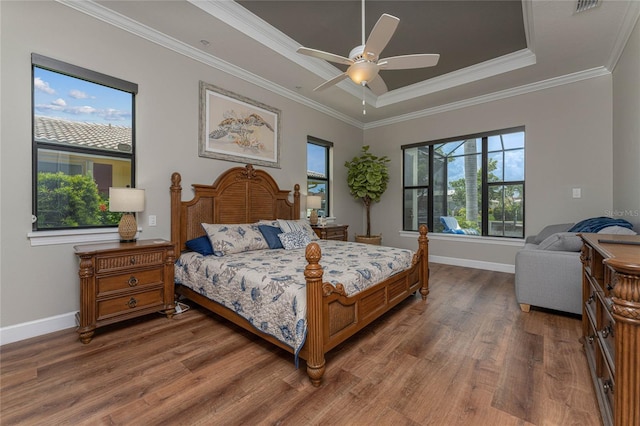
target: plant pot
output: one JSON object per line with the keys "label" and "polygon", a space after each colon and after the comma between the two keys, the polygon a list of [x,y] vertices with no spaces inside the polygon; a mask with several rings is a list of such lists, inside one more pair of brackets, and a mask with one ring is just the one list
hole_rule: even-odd
{"label": "plant pot", "polygon": [[364,235],[355,235],[355,242],[368,244],[377,245],[381,245],[382,236],[380,235],[375,235],[368,237]]}

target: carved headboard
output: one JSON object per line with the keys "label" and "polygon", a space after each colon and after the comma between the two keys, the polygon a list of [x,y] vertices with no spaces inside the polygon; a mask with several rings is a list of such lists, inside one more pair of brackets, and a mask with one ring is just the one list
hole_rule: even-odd
{"label": "carved headboard", "polygon": [[194,197],[189,201],[182,202],[181,175],[175,171],[171,177],[171,237],[176,246],[176,254],[186,249],[185,242],[205,234],[200,223],[252,223],[265,219],[300,219],[300,193],[298,184],[294,185],[293,203],[288,200],[291,191],[280,190],[276,182],[266,171],[254,169],[251,164],[244,167],[234,167],[221,174],[212,185],[193,184]]}

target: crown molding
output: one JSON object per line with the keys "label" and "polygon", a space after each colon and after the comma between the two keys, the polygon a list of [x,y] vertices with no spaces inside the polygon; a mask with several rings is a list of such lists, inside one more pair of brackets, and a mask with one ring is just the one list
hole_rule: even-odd
{"label": "crown molding", "polygon": [[461,85],[474,82],[479,80],[525,67],[536,63],[536,58],[532,51],[528,49],[525,49],[456,71],[418,83],[403,87],[386,93],[378,97],[375,104],[376,107],[382,107],[405,101]]}
{"label": "crown molding", "polygon": [[327,115],[359,128],[363,128],[363,123],[347,115],[319,103],[230,63],[200,50],[118,13],[111,10],[91,0],[82,1],[66,0],[55,0],[59,3],[102,21],[161,46],[238,78],[319,111]]}
{"label": "crown molding", "polygon": [[592,69],[578,72],[533,83],[484,95],[455,102],[406,114],[396,116],[391,118],[365,124],[364,129],[366,130],[407,121],[446,112],[508,98],[559,86],[577,82],[588,79],[609,75],[612,73],[604,67],[598,67]]}
{"label": "crown molding", "polygon": [[640,1],[630,1],[628,5],[626,13],[625,13],[623,22],[619,31],[607,65],[607,67],[610,71],[614,70],[618,62],[640,16]]}

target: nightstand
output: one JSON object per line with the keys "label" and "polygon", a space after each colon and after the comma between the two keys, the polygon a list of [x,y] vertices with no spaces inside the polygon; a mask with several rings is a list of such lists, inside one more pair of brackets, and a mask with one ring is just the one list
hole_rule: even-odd
{"label": "nightstand", "polygon": [[322,239],[329,240],[337,240],[348,241],[348,230],[347,232],[348,225],[328,224],[323,226],[317,225],[312,225],[312,228],[318,237]]}
{"label": "nightstand", "polygon": [[80,260],[79,270],[80,282],[80,310],[77,316],[79,339],[86,344],[90,342],[96,328],[162,310],[170,319],[174,312],[174,243],[163,240],[139,240],[131,243],[113,242],[74,246],[75,252]]}

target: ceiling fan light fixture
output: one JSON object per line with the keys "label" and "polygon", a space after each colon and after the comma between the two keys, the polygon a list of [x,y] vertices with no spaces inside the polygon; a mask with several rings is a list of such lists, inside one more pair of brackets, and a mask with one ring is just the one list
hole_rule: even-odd
{"label": "ceiling fan light fixture", "polygon": [[368,61],[360,61],[355,63],[350,66],[346,73],[354,83],[361,85],[364,82],[370,81],[377,76],[379,70],[377,66],[374,62]]}

